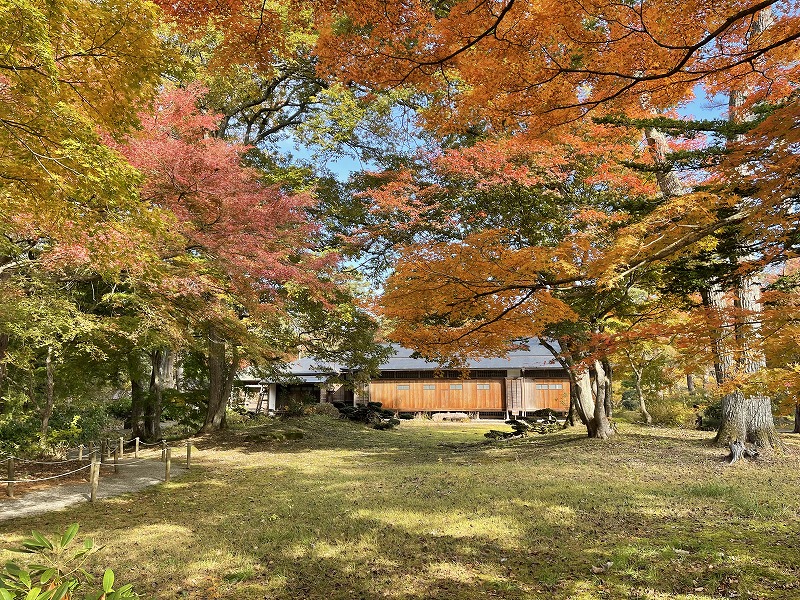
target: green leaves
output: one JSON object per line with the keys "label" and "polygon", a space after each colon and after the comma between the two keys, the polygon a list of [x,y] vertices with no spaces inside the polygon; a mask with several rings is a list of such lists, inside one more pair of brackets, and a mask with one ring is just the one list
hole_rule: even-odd
{"label": "green leaves", "polygon": [[83,567],[86,558],[97,550],[92,540],[87,538],[77,551],[70,550],[80,526],[75,522],[65,530],[62,535],[52,540],[37,531],[33,531],[30,538],[23,541],[22,546],[18,551],[22,553],[35,555],[39,562],[23,567],[13,562],[8,562],[0,571],[0,600],[61,600],[78,592],[84,592],[86,600],[121,600],[139,597],[132,591],[132,586],[127,584],[114,591],[115,576],[112,569],[106,569],[103,576],[101,590],[94,592],[90,588],[93,578]]}
{"label": "green leaves", "polygon": [[111,569],[107,569],[104,573],[103,580],[103,591],[106,593],[113,591],[112,588],[114,581],[114,574]]}
{"label": "green leaves", "polygon": [[71,524],[62,536],[60,542],[62,548],[65,547],[73,540],[77,533],[79,528],[79,523]]}

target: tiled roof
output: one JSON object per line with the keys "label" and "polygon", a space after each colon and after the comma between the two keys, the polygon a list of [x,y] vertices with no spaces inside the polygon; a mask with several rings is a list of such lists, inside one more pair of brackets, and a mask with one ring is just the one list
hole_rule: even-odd
{"label": "tiled roof", "polygon": [[[542,368],[561,368],[550,352],[533,338],[529,343],[529,349],[510,352],[506,357],[498,357],[468,360],[465,368],[476,370],[492,370],[525,368],[529,369]],[[381,370],[401,371],[406,370],[431,370],[441,367],[438,363],[428,361],[422,358],[412,358],[413,351],[398,345],[393,345],[396,354],[380,366]]]}
{"label": "tiled roof", "polygon": [[[559,363],[553,358],[552,354],[535,339],[530,339],[529,349],[510,352],[507,357],[476,359],[467,361],[466,368],[473,370],[541,369],[561,369]],[[288,364],[287,373],[308,382],[321,382],[327,373],[339,373],[347,370],[344,365],[317,360],[312,357],[304,357]],[[428,361],[422,358],[413,358],[411,349],[393,344],[394,355],[379,367],[383,371],[411,371],[434,370],[442,367],[437,363]],[[238,379],[243,380],[252,378],[246,369]]]}

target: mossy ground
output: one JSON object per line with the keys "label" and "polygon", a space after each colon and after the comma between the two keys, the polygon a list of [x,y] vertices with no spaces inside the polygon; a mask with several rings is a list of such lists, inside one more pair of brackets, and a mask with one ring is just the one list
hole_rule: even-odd
{"label": "mossy ground", "polygon": [[[608,441],[588,440],[579,429],[508,442],[484,443],[483,433],[496,425],[405,422],[395,431],[376,431],[321,415],[226,433],[198,442],[192,471],[179,480],[136,494],[38,517],[0,523],[0,547],[13,547],[31,528],[54,535],[73,522],[81,522],[81,537],[90,536],[107,547],[93,558],[95,571],[112,565],[120,582],[131,582],[143,597],[170,599],[259,598],[546,598],[567,599],[634,598],[800,598],[800,461],[795,453],[727,466],[721,450],[710,445],[710,433],[622,425],[620,435]],[[303,430],[302,439],[281,435],[283,430]]]}

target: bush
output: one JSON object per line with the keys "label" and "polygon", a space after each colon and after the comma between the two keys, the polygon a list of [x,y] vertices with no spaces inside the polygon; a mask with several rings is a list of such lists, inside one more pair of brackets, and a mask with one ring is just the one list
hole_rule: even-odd
{"label": "bush", "polygon": [[716,430],[720,425],[722,417],[722,398],[715,398],[705,403],[701,404],[702,416],[703,416],[701,428],[705,430]]}
{"label": "bush", "polygon": [[348,406],[343,403],[337,402],[333,404],[340,412],[342,417],[352,421],[364,423],[370,425],[376,429],[381,430],[392,429],[400,423],[400,420],[395,417],[393,411],[382,408],[382,404],[377,402],[369,402],[365,405]]}
{"label": "bush", "polygon": [[75,597],[79,593],[88,600],[120,600],[138,598],[130,584],[114,589],[114,572],[110,569],[105,570],[99,590],[94,583],[94,578],[83,569],[83,565],[88,557],[97,550],[92,540],[88,539],[75,551],[71,547],[80,526],[76,523],[69,526],[60,537],[51,540],[34,530],[30,539],[23,540],[22,545],[17,552],[33,555],[33,564],[21,566],[15,562],[7,562],[0,571],[0,600],[59,600]]}
{"label": "bush", "polygon": [[325,415],[334,418],[339,418],[340,412],[333,404],[329,403],[321,403],[310,406],[307,410],[307,413],[310,414]]}
{"label": "bush", "polygon": [[639,403],[636,391],[633,389],[625,389],[622,391],[621,406],[624,410],[633,411],[639,411]]}
{"label": "bush", "polygon": [[163,392],[162,420],[175,420],[185,431],[196,431],[203,425],[207,404],[207,390],[195,389],[184,391],[169,389]]}
{"label": "bush", "polygon": [[647,404],[647,408],[655,425],[659,425],[675,427],[694,428],[698,410],[692,407],[697,403],[697,398],[686,395],[678,395],[674,396],[665,396],[662,398],[657,397],[650,400]]}

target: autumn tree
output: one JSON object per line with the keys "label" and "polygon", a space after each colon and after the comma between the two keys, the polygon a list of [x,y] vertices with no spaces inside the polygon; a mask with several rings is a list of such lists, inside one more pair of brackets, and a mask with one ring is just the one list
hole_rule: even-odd
{"label": "autumn tree", "polygon": [[[0,134],[3,150],[0,162],[0,294],[4,300],[0,317],[0,388],[7,396],[26,387],[34,405],[40,404],[42,438],[46,438],[56,399],[66,391],[57,378],[75,358],[91,352],[103,327],[82,309],[80,288],[102,281],[119,282],[142,274],[157,257],[150,249],[162,230],[162,210],[142,204],[136,192],[140,179],[138,173],[103,143],[99,130],[119,135],[135,124],[137,107],[151,97],[167,62],[167,53],[156,31],[159,13],[152,4],[107,1],[50,3],[35,2],[9,3],[0,8],[0,30],[6,42],[0,66]],[[37,380],[41,371],[45,380],[40,394]]]}
{"label": "autumn tree", "polygon": [[520,340],[538,336],[571,375],[576,411],[591,437],[606,437],[613,432],[610,424],[612,368],[608,351],[597,341],[605,329],[607,320],[628,306],[626,287],[602,287],[602,275],[610,265],[613,234],[642,211],[652,186],[616,161],[636,148],[618,135],[607,136],[601,127],[577,129],[557,142],[541,142],[538,146],[516,142],[481,142],[475,146],[447,151],[432,161],[430,169],[418,172],[402,172],[389,179],[373,193],[377,211],[383,211],[394,232],[405,226],[410,242],[403,246],[383,297],[384,314],[394,326],[392,337],[434,359],[502,354]]}
{"label": "autumn tree", "polygon": [[277,187],[264,184],[260,172],[242,165],[245,146],[207,135],[218,129],[219,115],[199,113],[195,103],[204,90],[196,87],[187,90],[173,89],[162,94],[154,111],[142,115],[142,132],[118,148],[147,177],[141,192],[146,202],[168,209],[174,216],[175,242],[159,249],[164,273],[149,285],[148,295],[169,297],[169,310],[180,315],[204,340],[210,379],[208,411],[203,431],[222,427],[233,378],[245,357],[270,356],[272,341],[268,335],[270,328],[279,329],[287,300],[292,294],[316,296],[328,285],[324,280],[326,271],[336,264],[336,255],[320,255],[312,253],[316,226],[309,222],[305,212],[312,201],[308,195],[286,194]]}

